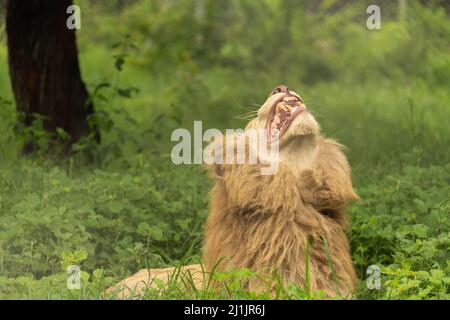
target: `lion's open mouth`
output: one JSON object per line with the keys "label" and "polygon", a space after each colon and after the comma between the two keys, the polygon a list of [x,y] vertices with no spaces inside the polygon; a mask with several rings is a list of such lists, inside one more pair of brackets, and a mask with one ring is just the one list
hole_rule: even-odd
{"label": "lion's open mouth", "polygon": [[289,128],[294,119],[302,112],[308,111],[306,107],[300,97],[296,95],[290,94],[286,94],[284,97],[278,100],[274,104],[272,114],[267,123],[268,142],[271,142],[281,138],[286,132]]}

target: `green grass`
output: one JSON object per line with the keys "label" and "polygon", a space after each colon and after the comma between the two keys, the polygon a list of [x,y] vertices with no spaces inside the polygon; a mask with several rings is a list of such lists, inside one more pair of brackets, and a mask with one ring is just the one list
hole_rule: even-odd
{"label": "green grass", "polygon": [[[176,166],[170,163],[171,131],[180,127],[191,128],[194,120],[203,120],[203,128],[243,128],[247,111],[256,109],[276,84],[285,83],[300,93],[316,116],[326,136],[335,138],[347,146],[355,187],[362,200],[348,208],[353,225],[349,235],[354,263],[360,280],[354,299],[448,299],[450,274],[450,186],[450,91],[450,56],[448,49],[449,20],[440,9],[412,10],[408,27],[394,21],[387,22],[383,31],[371,33],[360,27],[358,20],[342,24],[353,11],[349,10],[324,18],[305,17],[311,25],[312,39],[301,33],[293,33],[294,48],[273,52],[263,45],[277,25],[255,20],[247,29],[238,24],[221,31],[228,42],[217,54],[197,57],[192,50],[187,27],[179,37],[175,31],[186,6],[173,13],[153,14],[152,23],[141,12],[151,7],[148,1],[138,1],[121,14],[99,11],[96,6],[84,6],[88,12],[78,35],[82,73],[91,93],[102,82],[110,83],[94,101],[97,110],[105,114],[101,123],[102,143],[91,150],[91,162],[80,151],[67,159],[57,160],[42,154],[22,158],[19,150],[27,134],[17,128],[8,76],[0,76],[0,299],[111,299],[115,297],[103,295],[105,288],[145,267],[167,267],[199,262],[204,222],[207,216],[209,179],[199,166]],[[224,283],[223,290],[189,290],[174,280],[168,286],[147,292],[144,299],[270,299],[269,293],[246,292],[242,284],[255,274],[248,270],[237,270],[229,274],[219,274]],[[277,299],[321,299],[324,295],[296,286],[282,288],[275,274]],[[114,67],[114,55],[122,53],[123,48],[111,49],[112,44],[122,40],[127,32],[140,49],[129,51],[122,73]],[[73,264],[80,265],[82,272],[82,290],[68,290],[66,267]],[[369,265],[379,265],[382,273],[382,290],[367,290],[366,271]],[[7,74],[6,43],[0,32],[0,75]],[[140,90],[129,98],[118,95],[115,89],[135,87]],[[161,26],[171,27],[167,39],[155,37]],[[33,131],[45,140],[47,136],[36,126]],[[329,50],[323,49],[316,39],[322,39]],[[291,65],[287,73],[283,68],[287,60]],[[90,145],[81,143],[76,147],[83,148]],[[111,32],[118,25],[119,33]]]}

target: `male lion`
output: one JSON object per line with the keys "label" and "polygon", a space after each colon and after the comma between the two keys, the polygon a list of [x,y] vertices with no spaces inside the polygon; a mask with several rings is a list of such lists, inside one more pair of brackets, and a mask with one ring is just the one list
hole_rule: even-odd
{"label": "male lion", "polygon": [[[211,191],[211,208],[206,224],[202,262],[206,271],[247,268],[268,276],[276,273],[284,284],[297,284],[313,291],[322,289],[329,296],[349,297],[355,286],[357,278],[352,262],[345,230],[348,226],[345,209],[347,203],[358,198],[352,187],[350,168],[340,144],[320,135],[319,125],[298,94],[281,85],[276,87],[246,128],[246,132],[253,129],[266,130],[268,144],[279,143],[279,153],[277,159],[268,159],[278,163],[276,172],[271,175],[261,175],[261,164],[239,164],[234,161],[223,164],[216,162],[209,167],[217,181]],[[139,279],[148,285],[154,277],[160,278],[163,273],[166,280],[175,269],[169,268],[163,271],[143,270],[136,275],[121,282],[115,289],[136,284]],[[199,265],[192,265],[180,270],[181,274],[186,270],[196,273],[195,286],[201,287],[205,278]],[[225,151],[229,151],[230,140],[235,140],[236,135],[224,135],[215,140],[215,144],[223,144]],[[260,277],[257,281],[250,280],[247,285],[252,289],[262,288],[263,283]],[[217,160],[223,154],[215,154]]]}

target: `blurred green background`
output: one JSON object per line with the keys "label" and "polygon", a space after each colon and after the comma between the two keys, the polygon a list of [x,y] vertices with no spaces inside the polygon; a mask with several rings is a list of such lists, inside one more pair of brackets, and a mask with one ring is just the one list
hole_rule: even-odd
{"label": "blurred green background", "polygon": [[[73,156],[63,160],[39,153],[24,158],[19,151],[30,133],[41,138],[43,145],[49,139],[38,124],[25,131],[18,128],[8,72],[6,39],[3,22],[0,28],[0,298],[98,298],[105,285],[149,265],[154,267],[199,261],[203,223],[207,214],[207,191],[211,183],[198,166],[173,166],[170,160],[172,130],[182,127],[192,129],[194,120],[203,120],[203,128],[244,128],[251,111],[256,110],[275,86],[282,83],[299,93],[316,116],[326,136],[335,138],[347,146],[355,185],[363,201],[350,207],[354,223],[350,234],[353,256],[361,280],[359,298],[448,298],[449,279],[450,145],[450,4],[446,1],[376,1],[381,9],[381,30],[369,30],[366,26],[368,1],[325,0],[319,1],[273,0],[128,0],[79,0],[82,28],[76,33],[82,74],[94,101],[102,137],[100,146],[83,141],[75,145]],[[86,287],[78,293],[65,289],[65,266],[78,263],[85,272]],[[383,266],[383,289],[375,292],[365,289],[366,267],[372,264]],[[182,293],[166,298],[190,298]],[[305,298],[295,291],[288,297]],[[4,20],[4,7],[0,6],[0,19]],[[89,160],[81,151],[90,149]],[[238,291],[234,297],[249,297]]]}

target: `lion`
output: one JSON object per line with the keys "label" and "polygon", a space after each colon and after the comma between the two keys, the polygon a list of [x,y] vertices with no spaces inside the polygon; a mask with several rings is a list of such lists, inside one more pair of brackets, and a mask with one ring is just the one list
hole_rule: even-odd
{"label": "lion", "polygon": [[[300,95],[281,84],[273,90],[266,101],[259,109],[255,118],[248,123],[244,131],[260,130],[266,133],[266,143],[278,146],[277,158],[266,158],[265,162],[277,162],[277,170],[273,174],[261,175],[261,163],[237,163],[233,157],[231,162],[215,161],[207,166],[215,180],[210,196],[210,211],[207,218],[203,245],[202,264],[183,267],[196,273],[195,286],[201,287],[205,282],[205,273],[246,268],[263,275],[257,279],[248,281],[248,288],[252,290],[264,290],[264,276],[271,278],[275,273],[284,285],[295,284],[312,291],[322,290],[330,297],[351,297],[357,282],[357,277],[351,258],[350,249],[346,234],[349,224],[346,212],[346,204],[359,198],[353,189],[350,167],[345,155],[343,146],[334,140],[323,137],[319,125]],[[235,147],[236,135],[223,135],[214,139],[213,144],[222,146],[214,155],[215,159],[223,160],[224,153]],[[140,271],[147,278],[141,280],[148,284],[153,278],[152,269]],[[115,289],[136,283],[136,277],[121,282]],[[167,279],[174,269],[169,268],[162,271]],[[252,140],[246,139],[244,143],[249,144]]]}

